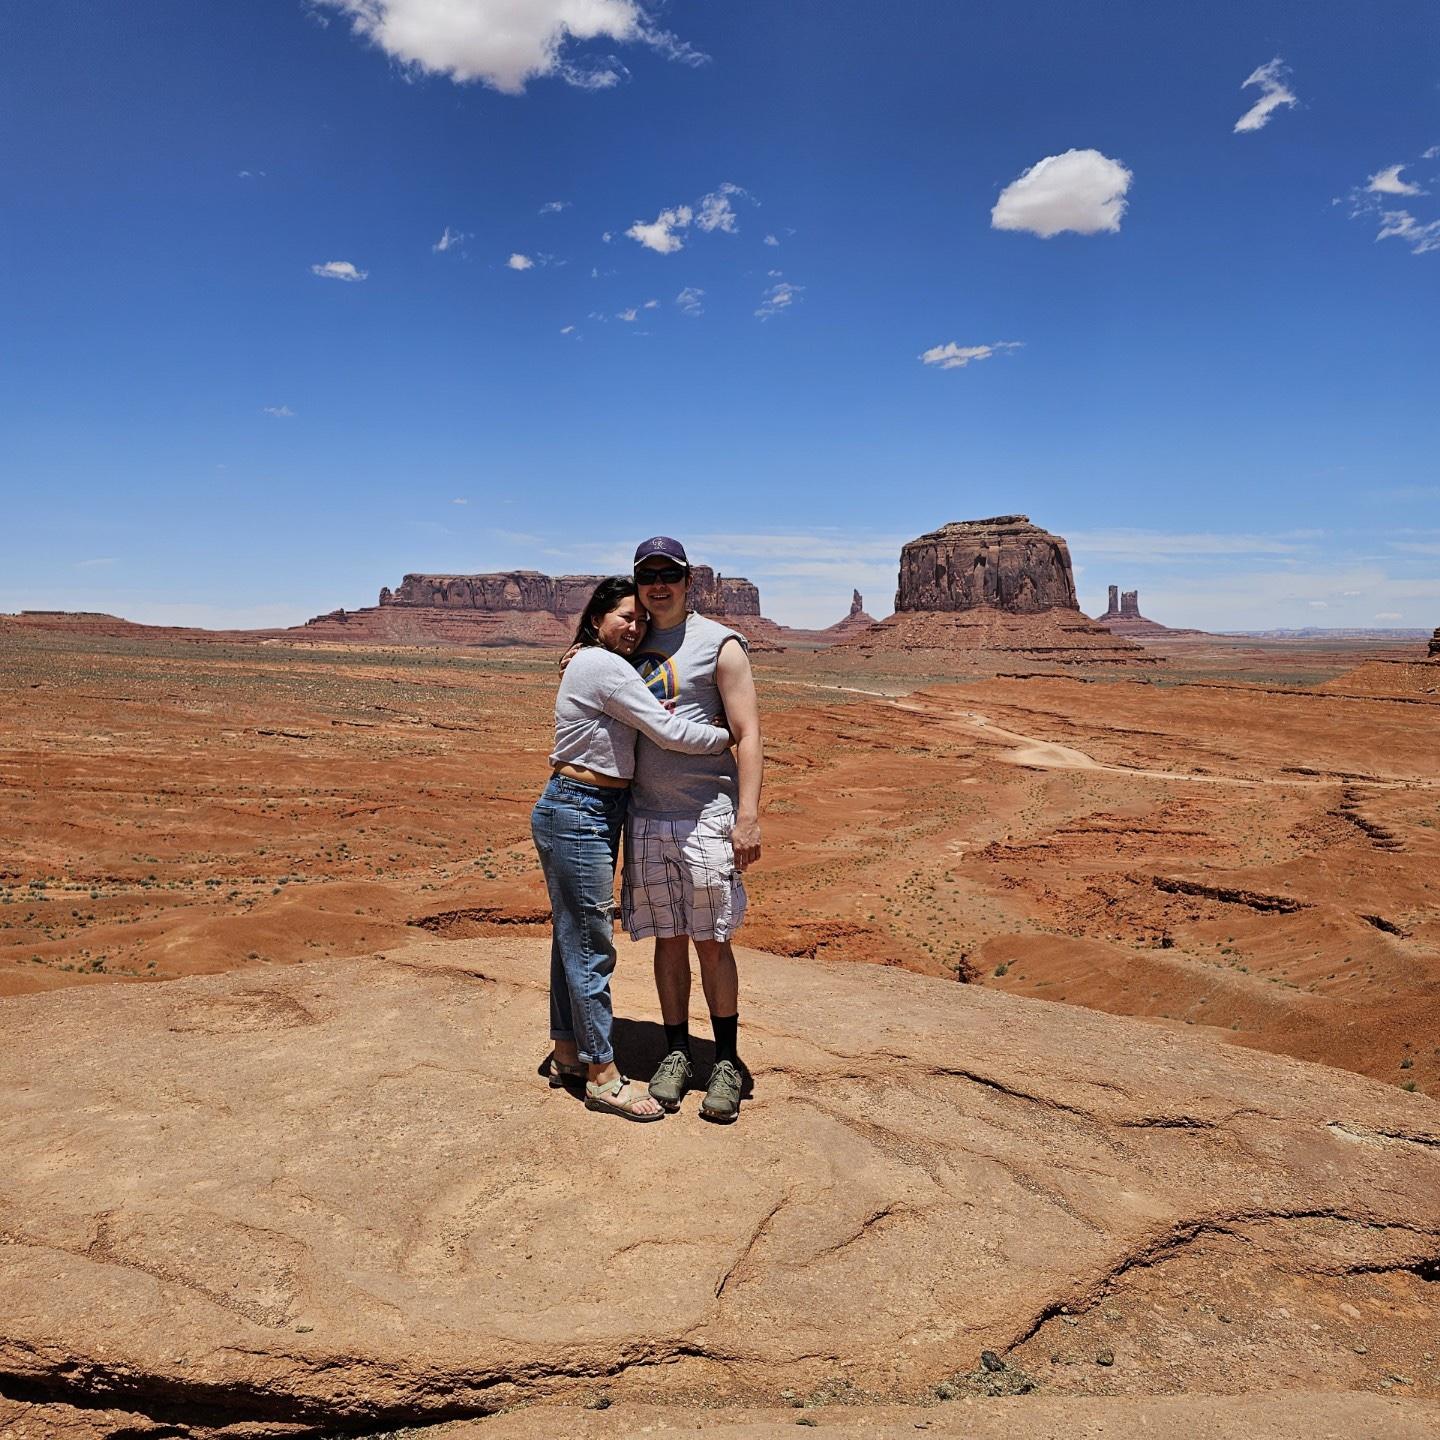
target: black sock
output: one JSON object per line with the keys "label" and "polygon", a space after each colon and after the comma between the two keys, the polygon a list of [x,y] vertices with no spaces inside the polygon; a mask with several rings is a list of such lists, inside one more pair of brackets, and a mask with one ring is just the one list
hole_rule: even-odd
{"label": "black sock", "polygon": [[715,1043],[715,1062],[728,1061],[738,1067],[738,1014],[726,1017],[710,1016]]}
{"label": "black sock", "polygon": [[690,1038],[688,1020],[678,1025],[664,1024],[666,1039],[667,1053],[679,1050],[690,1059]]}

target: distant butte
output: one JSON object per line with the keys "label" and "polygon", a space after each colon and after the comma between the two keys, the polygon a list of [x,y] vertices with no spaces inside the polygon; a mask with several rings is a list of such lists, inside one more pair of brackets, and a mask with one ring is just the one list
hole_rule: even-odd
{"label": "distant butte", "polygon": [[1050,665],[1140,665],[1160,663],[1131,641],[1091,621],[1079,611],[1069,550],[1064,539],[1033,524],[1026,515],[1010,515],[952,523],[909,542],[901,550],[895,615],[841,639],[836,648],[868,655],[889,652],[940,652],[982,668],[1004,658]]}
{"label": "distant butte", "polygon": [[[478,574],[407,574],[396,589],[381,588],[377,606],[352,611],[338,610],[310,619],[300,630],[309,638],[365,643],[495,646],[562,646],[572,637],[579,613],[603,575],[550,576],[530,569]],[[721,577],[708,565],[695,565],[692,571],[691,608],[740,630],[754,651],[782,649],[782,628],[761,614],[758,588],[745,577]]]}
{"label": "distant butte", "polygon": [[1150,635],[1200,635],[1206,633],[1192,629],[1175,629],[1148,618],[1140,613],[1137,590],[1121,591],[1117,585],[1108,586],[1108,607],[1105,613],[1096,617],[1097,622],[1115,634],[1138,638]]}

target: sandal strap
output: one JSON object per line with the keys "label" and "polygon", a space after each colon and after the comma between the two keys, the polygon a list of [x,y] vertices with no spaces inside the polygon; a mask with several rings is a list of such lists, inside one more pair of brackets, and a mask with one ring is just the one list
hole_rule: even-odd
{"label": "sandal strap", "polygon": [[614,1097],[618,1099],[621,1090],[630,1083],[627,1077],[620,1075],[610,1082],[587,1082],[587,1091],[596,1097]]}

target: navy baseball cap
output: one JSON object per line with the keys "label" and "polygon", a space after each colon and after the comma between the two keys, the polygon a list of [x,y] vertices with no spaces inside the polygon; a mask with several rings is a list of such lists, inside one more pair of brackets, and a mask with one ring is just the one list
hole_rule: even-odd
{"label": "navy baseball cap", "polygon": [[679,541],[667,536],[656,536],[642,542],[636,549],[633,564],[638,568],[645,560],[656,557],[665,557],[690,569],[688,557],[683,546]]}

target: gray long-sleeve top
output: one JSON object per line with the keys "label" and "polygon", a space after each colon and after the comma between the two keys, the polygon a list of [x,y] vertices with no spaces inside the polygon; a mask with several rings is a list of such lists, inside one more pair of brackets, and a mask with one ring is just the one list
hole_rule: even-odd
{"label": "gray long-sleeve top", "polygon": [[556,740],[551,765],[571,764],[622,780],[634,777],[637,731],[664,748],[694,755],[716,755],[728,749],[733,740],[727,729],[683,719],[667,711],[627,660],[597,644],[580,650],[566,667],[556,699],[555,716]]}

